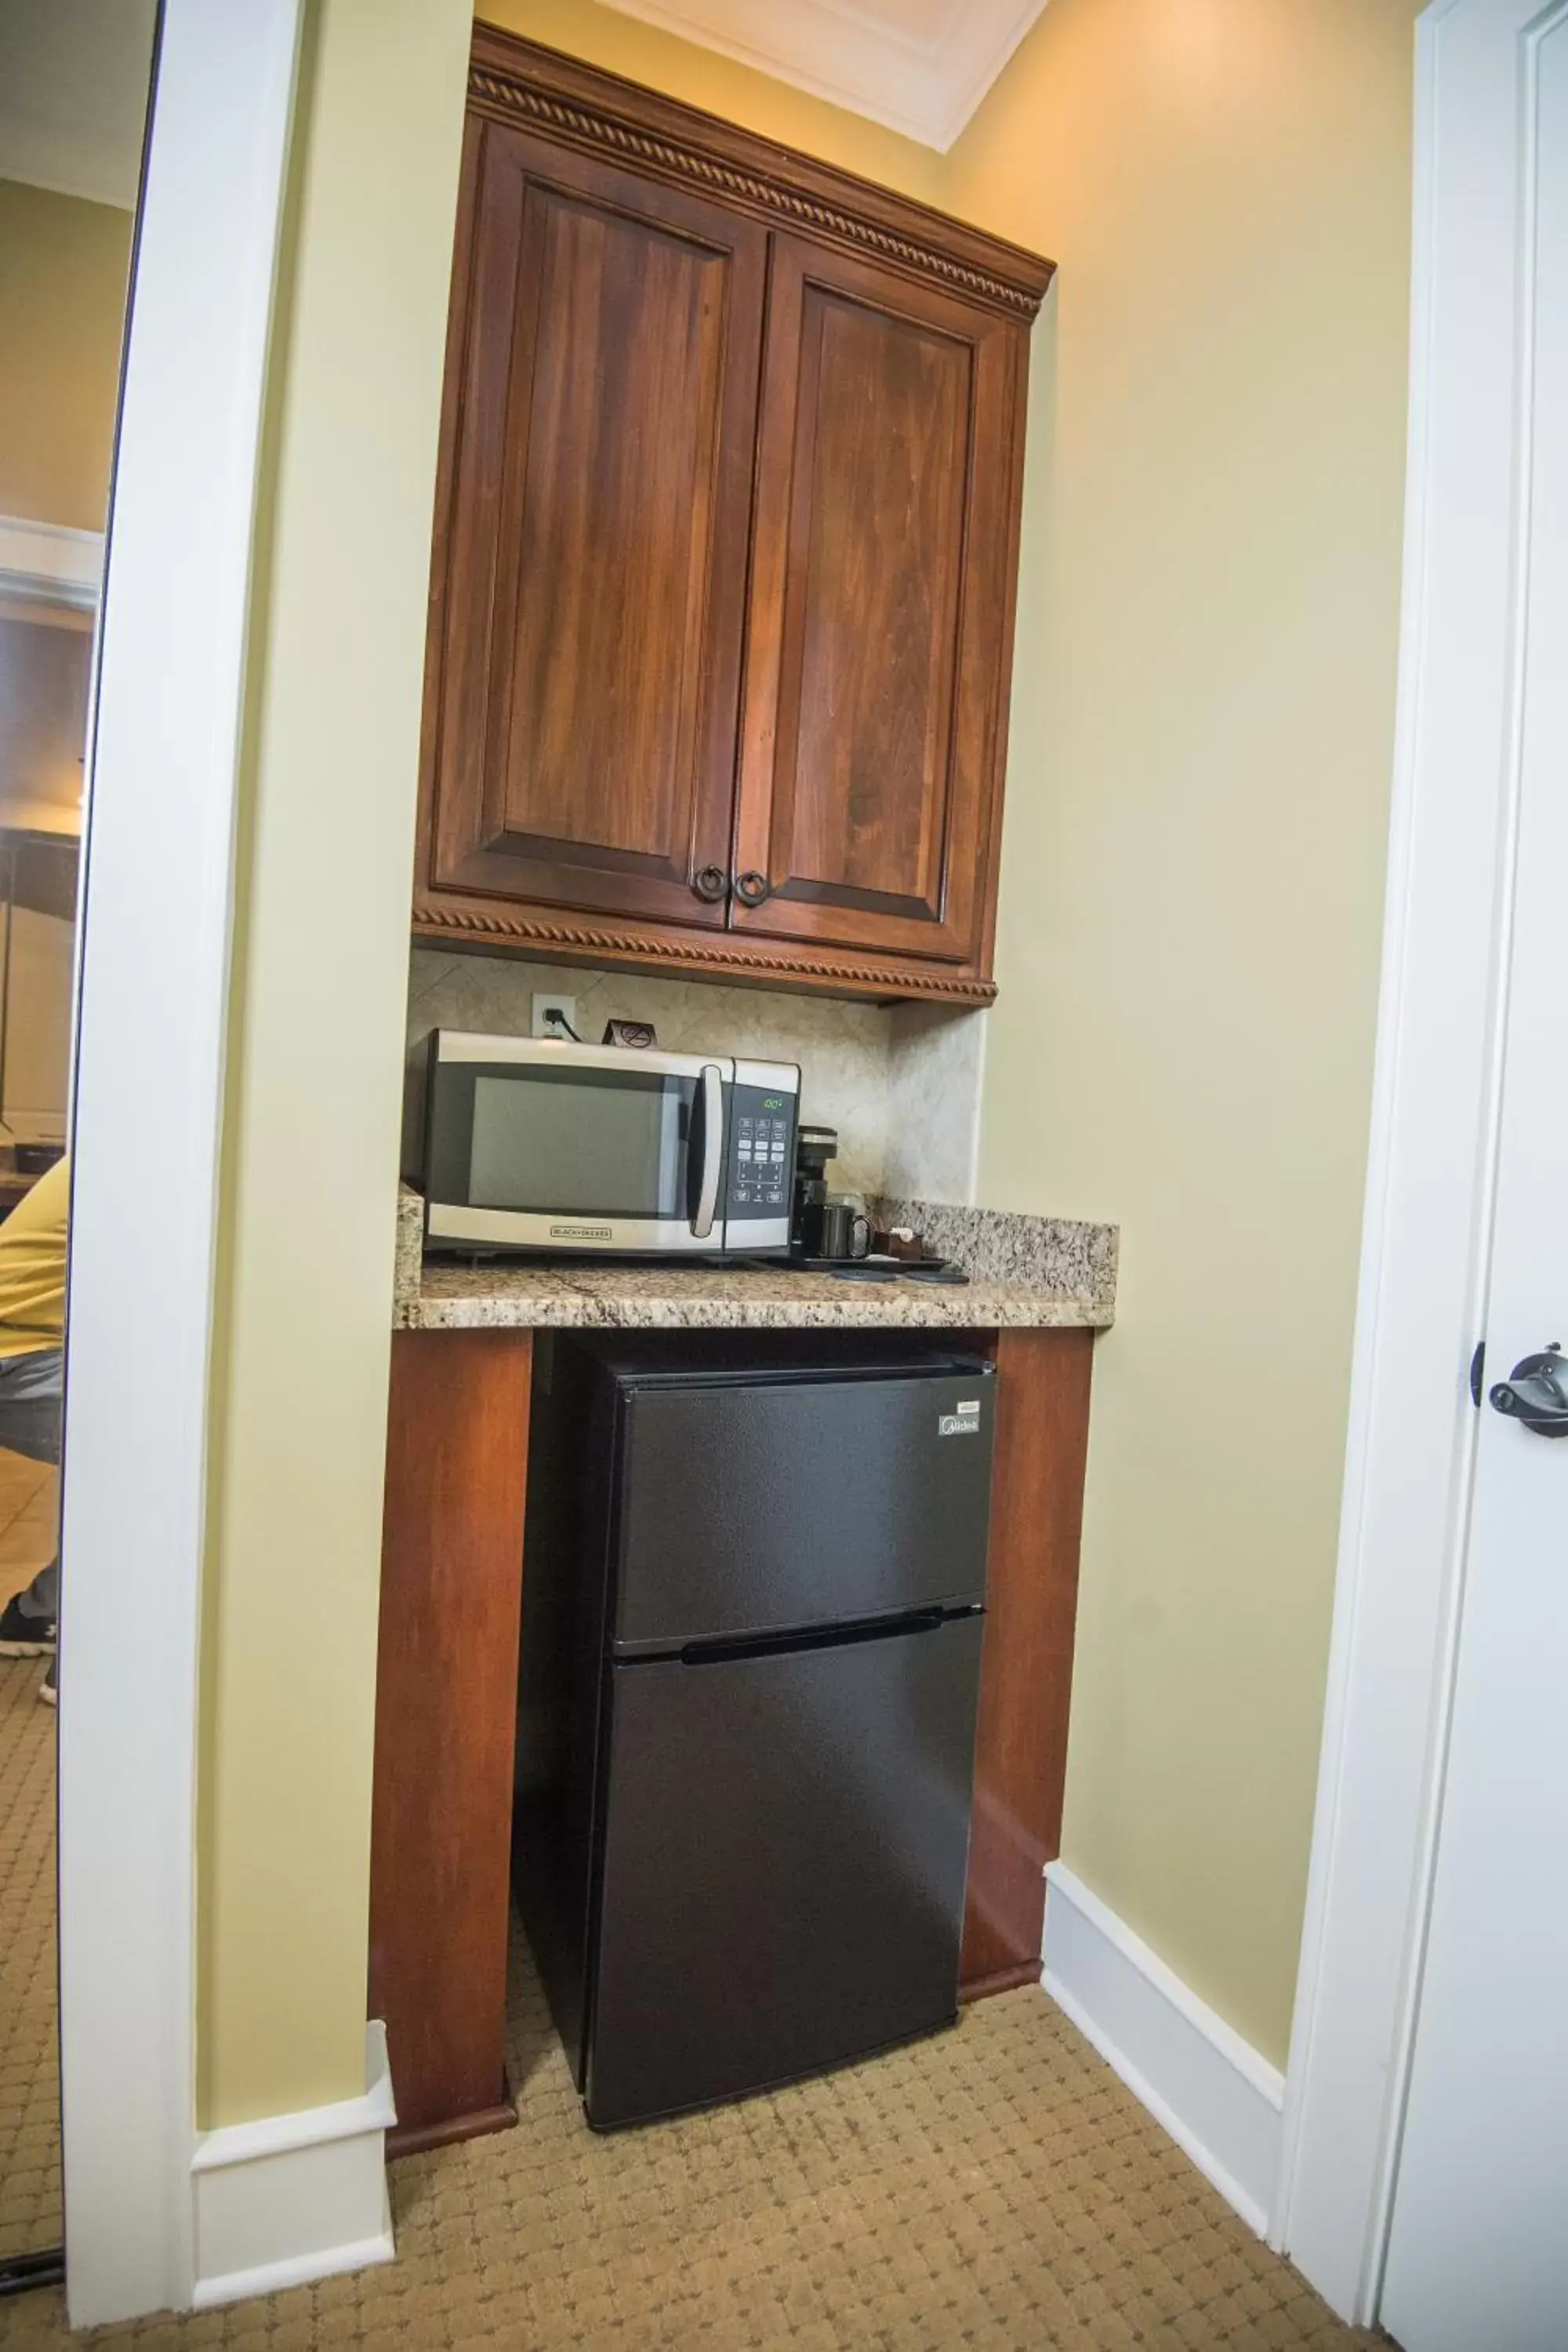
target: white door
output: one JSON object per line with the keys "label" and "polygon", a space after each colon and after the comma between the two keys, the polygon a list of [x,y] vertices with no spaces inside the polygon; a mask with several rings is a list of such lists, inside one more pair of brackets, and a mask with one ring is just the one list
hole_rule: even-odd
{"label": "white door", "polygon": [[[1432,1898],[1380,2316],[1405,2352],[1563,2352],[1568,2346],[1568,1435],[1553,1442],[1486,1402],[1481,1409]],[[1522,363],[1514,532],[1514,717],[1500,750],[1513,813],[1511,936],[1504,907],[1501,1087],[1486,1328],[1488,1391],[1523,1357],[1568,1339],[1568,0],[1535,13],[1496,0],[1496,66],[1510,79],[1518,184],[1517,317]]]}

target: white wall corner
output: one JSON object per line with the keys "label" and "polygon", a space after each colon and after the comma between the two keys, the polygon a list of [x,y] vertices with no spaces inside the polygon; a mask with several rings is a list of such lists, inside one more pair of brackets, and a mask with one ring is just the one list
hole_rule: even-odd
{"label": "white wall corner", "polygon": [[195,2256],[194,2303],[198,2309],[266,2294],[394,2258],[395,2246],[384,2166],[384,2133],[396,2121],[384,2024],[373,2020],[366,2028],[366,2089],[360,2097],[199,2134],[192,2160]]}
{"label": "white wall corner", "polygon": [[1190,1990],[1164,1962],[1060,1862],[1047,1865],[1042,1985],[1126,2084],[1243,2220],[1260,2236],[1267,2236],[1279,2168],[1284,2077]]}

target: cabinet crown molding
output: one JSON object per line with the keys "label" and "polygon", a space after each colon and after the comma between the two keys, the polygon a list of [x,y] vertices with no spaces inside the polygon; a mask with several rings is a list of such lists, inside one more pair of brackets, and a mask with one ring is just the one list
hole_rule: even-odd
{"label": "cabinet crown molding", "polygon": [[1015,320],[1033,320],[1054,273],[1054,263],[801,153],[546,47],[481,24],[477,26],[468,89],[471,110],[501,121],[523,121],[592,152],[621,157],[639,170],[706,190],[774,222],[794,226],[954,289]]}
{"label": "cabinet crown molding", "polygon": [[709,968],[717,975],[754,976],[759,982],[778,985],[813,982],[854,993],[886,993],[899,999],[934,998],[980,1008],[993,1003],[998,991],[993,982],[965,974],[916,971],[909,965],[878,964],[863,957],[825,958],[794,949],[772,953],[723,932],[707,938],[679,938],[667,929],[656,934],[500,912],[488,907],[458,907],[437,900],[416,899],[412,912],[415,935],[435,940],[454,933],[526,950],[539,956],[559,950],[573,957],[592,956],[640,960],[652,967],[679,963]]}

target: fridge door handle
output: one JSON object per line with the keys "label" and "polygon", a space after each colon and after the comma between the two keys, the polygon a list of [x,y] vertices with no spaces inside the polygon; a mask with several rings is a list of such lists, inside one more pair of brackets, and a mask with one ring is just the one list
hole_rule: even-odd
{"label": "fridge door handle", "polygon": [[894,1616],[775,1633],[705,1640],[684,1644],[675,1655],[683,1666],[702,1666],[839,1649],[865,1643],[906,1637],[941,1631],[947,1624],[982,1612],[978,1605],[966,1605],[950,1612],[939,1605]]}
{"label": "fridge door handle", "polygon": [[722,1168],[724,1139],[722,1074],[719,1065],[710,1062],[703,1066],[699,1082],[701,1119],[703,1163],[697,1205],[690,1220],[690,1231],[694,1238],[707,1238],[711,1234],[715,1221]]}

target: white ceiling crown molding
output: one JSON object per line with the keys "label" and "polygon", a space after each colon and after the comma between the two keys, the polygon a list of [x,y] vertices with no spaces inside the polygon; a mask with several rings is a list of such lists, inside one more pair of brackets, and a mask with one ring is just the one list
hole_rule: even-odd
{"label": "white ceiling crown molding", "polygon": [[942,152],[949,150],[1044,6],[1047,0],[609,0],[618,10],[753,67]]}
{"label": "white ceiling crown molding", "polygon": [[46,604],[93,610],[98,604],[103,563],[104,538],[101,533],[0,515],[0,594]]}

